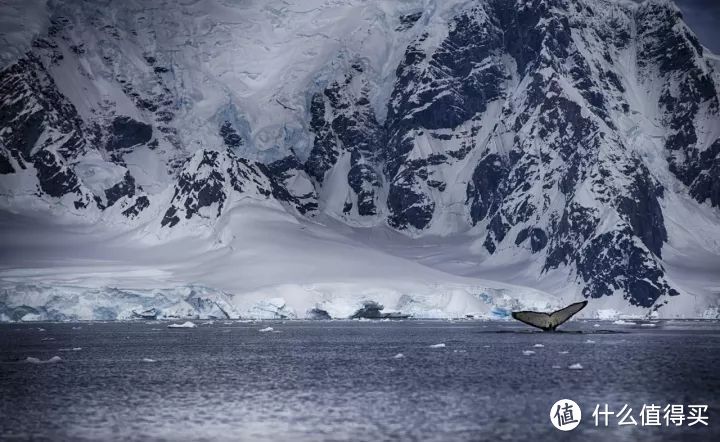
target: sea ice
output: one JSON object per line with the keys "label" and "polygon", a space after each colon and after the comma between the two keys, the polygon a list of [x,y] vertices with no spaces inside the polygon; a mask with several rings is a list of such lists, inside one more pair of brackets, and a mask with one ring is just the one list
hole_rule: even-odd
{"label": "sea ice", "polygon": [[570,352],[568,351],[560,351],[559,354],[567,354]]}
{"label": "sea ice", "polygon": [[572,370],[582,370],[583,368],[583,367],[580,363],[577,363],[570,365],[568,368]]}
{"label": "sea ice", "polygon": [[439,344],[435,344],[428,346],[431,348],[444,348],[447,346],[443,343],[437,343]]}
{"label": "sea ice", "polygon": [[535,354],[535,351],[529,350],[523,350],[522,353],[527,356]]}
{"label": "sea ice", "polygon": [[154,359],[148,358],[144,358],[143,357],[142,362],[151,363],[158,362]]}
{"label": "sea ice", "polygon": [[399,353],[397,354],[392,358],[397,359],[401,359],[405,357],[403,353]]}
{"label": "sea ice", "polygon": [[587,344],[593,344],[596,342],[593,340],[588,339],[584,342]]}
{"label": "sea ice", "polygon": [[260,329],[259,332],[270,332],[274,331],[273,327],[265,327],[267,328]]}
{"label": "sea ice", "polygon": [[537,348],[542,348],[545,346],[542,344],[535,344],[534,347]]}
{"label": "sea ice", "polygon": [[613,324],[620,325],[637,325],[635,324],[637,323],[628,321],[622,320],[621,319],[613,322]]}

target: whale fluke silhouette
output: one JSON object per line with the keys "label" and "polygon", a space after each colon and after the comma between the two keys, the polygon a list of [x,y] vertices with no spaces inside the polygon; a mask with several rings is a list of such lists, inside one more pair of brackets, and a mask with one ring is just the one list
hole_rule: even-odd
{"label": "whale fluke silhouette", "polygon": [[515,319],[527,324],[541,329],[545,331],[553,331],[560,325],[567,321],[574,315],[583,309],[587,305],[588,301],[581,301],[583,302],[574,303],[560,310],[549,313],[528,311],[512,312],[512,317]]}

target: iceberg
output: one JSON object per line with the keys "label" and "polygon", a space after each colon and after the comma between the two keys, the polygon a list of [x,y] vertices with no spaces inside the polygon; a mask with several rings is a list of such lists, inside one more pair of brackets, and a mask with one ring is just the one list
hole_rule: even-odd
{"label": "iceberg", "polygon": [[54,356],[47,360],[42,360],[38,358],[32,357],[27,357],[24,362],[35,364],[47,364],[58,363],[64,361],[58,356]]}
{"label": "iceberg", "polygon": [[195,328],[196,326],[197,325],[190,321],[187,321],[181,324],[170,324],[166,327],[169,328]]}

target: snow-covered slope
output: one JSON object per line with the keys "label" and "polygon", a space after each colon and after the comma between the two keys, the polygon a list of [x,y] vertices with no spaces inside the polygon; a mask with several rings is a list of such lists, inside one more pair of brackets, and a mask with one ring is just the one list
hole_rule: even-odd
{"label": "snow-covered slope", "polygon": [[313,308],[348,317],[367,300],[421,316],[462,316],[467,313],[498,314],[522,306],[550,308],[582,298],[593,298],[586,314],[616,312],[696,317],[716,314],[720,301],[720,82],[717,57],[701,46],[671,1],[557,0],[252,1],[236,3],[219,0],[96,2],[61,0],[53,2],[3,3],[0,85],[0,210],[3,215],[0,306],[3,317],[125,317],[153,307],[171,315],[267,316],[271,310],[302,317]]}

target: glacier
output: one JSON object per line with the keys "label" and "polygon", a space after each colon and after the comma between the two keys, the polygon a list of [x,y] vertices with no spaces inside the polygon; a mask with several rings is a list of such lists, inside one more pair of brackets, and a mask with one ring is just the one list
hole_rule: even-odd
{"label": "glacier", "polygon": [[312,318],[321,310],[333,318],[349,318],[369,300],[417,318],[504,317],[513,309],[553,310],[582,299],[592,300],[581,317],[603,318],[664,317],[716,318],[720,307],[720,73],[717,57],[701,45],[670,0],[549,0],[257,1],[198,0],[177,4],[166,0],[86,3],[78,0],[3,2],[0,12],[0,156],[0,320],[126,320],[152,308],[165,319]]}

